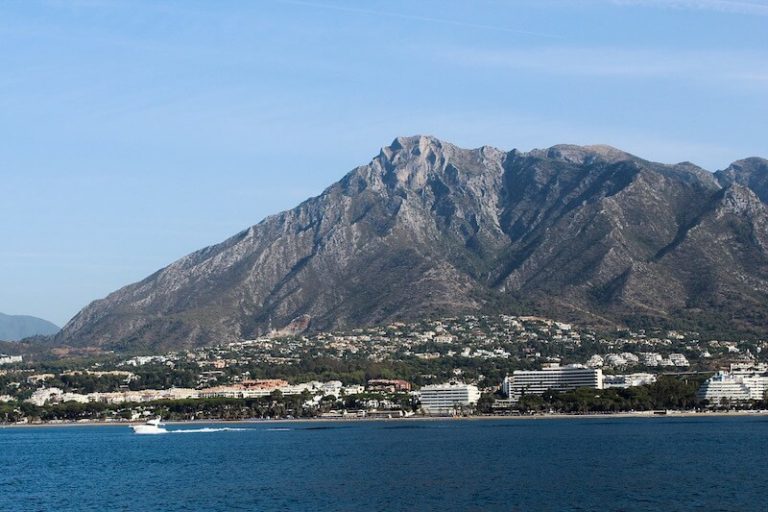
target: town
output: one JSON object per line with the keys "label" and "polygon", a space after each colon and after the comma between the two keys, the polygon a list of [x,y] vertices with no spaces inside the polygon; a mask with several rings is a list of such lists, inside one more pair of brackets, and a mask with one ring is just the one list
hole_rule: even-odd
{"label": "town", "polygon": [[87,421],[134,421],[157,415],[176,420],[291,418],[391,418],[430,415],[466,416],[553,413],[605,413],[635,411],[765,409],[768,386],[768,340],[702,340],[696,332],[624,330],[606,335],[542,317],[500,315],[447,318],[328,333],[274,336],[158,355],[104,356],[88,360],[24,360],[23,356],[0,356],[0,423]]}

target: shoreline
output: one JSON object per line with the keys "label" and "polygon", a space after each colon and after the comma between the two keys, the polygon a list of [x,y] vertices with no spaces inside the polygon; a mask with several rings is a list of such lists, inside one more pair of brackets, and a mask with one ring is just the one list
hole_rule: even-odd
{"label": "shoreline", "polygon": [[[587,419],[617,419],[658,418],[662,419],[675,418],[732,417],[768,417],[768,410],[742,411],[717,411],[709,412],[675,411],[671,410],[659,415],[653,411],[625,412],[601,414],[597,413],[579,414],[561,414],[553,413],[526,415],[489,415],[456,417],[446,416],[419,416],[388,418],[301,418],[279,419],[247,419],[235,420],[211,419],[167,421],[166,425],[247,425],[321,423],[389,422],[401,421],[442,421],[446,420],[475,421],[501,420],[506,421],[513,421]],[[106,427],[125,427],[144,423],[140,421],[101,421],[89,420],[87,421],[0,424],[0,429],[51,428],[91,427],[95,426]]]}

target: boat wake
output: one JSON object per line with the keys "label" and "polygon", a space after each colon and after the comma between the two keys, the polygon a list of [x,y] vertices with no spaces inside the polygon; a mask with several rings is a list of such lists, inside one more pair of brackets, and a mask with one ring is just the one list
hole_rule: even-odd
{"label": "boat wake", "polygon": [[134,433],[138,435],[155,435],[166,434],[170,432],[168,431],[163,428],[159,428],[151,431],[144,431],[134,430]]}
{"label": "boat wake", "polygon": [[205,427],[207,428],[191,429],[183,429],[167,431],[166,433],[176,434],[189,433],[209,433],[231,431],[244,431],[248,429],[242,428],[235,428],[229,427],[213,428]]}
{"label": "boat wake", "polygon": [[204,427],[206,428],[189,429],[168,430],[164,428],[142,429],[138,430],[134,429],[134,433],[140,435],[150,435],[173,434],[185,434],[206,433],[210,433],[232,431],[243,431],[248,429],[242,428],[223,427],[219,428]]}

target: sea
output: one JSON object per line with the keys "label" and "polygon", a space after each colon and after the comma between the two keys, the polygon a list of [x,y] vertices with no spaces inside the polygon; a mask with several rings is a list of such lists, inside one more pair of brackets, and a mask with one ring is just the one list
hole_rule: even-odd
{"label": "sea", "polygon": [[665,417],[643,418],[592,418],[524,419],[267,422],[205,425],[167,425],[167,435],[136,435],[128,426],[0,427],[0,511],[516,511],[768,511],[768,417]]}

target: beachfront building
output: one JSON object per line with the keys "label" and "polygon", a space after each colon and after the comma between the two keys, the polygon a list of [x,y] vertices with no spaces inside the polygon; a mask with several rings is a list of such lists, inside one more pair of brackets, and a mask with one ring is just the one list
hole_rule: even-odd
{"label": "beachfront building", "polygon": [[603,389],[603,377],[602,370],[598,368],[588,368],[582,365],[572,365],[562,366],[555,363],[547,365],[541,370],[519,370],[514,372],[512,376],[507,376],[502,384],[502,390],[511,399],[516,401],[524,394],[542,395],[546,390],[567,391],[583,387],[598,389]]}
{"label": "beachfront building", "polygon": [[477,403],[480,397],[480,391],[476,386],[457,382],[448,382],[450,383],[423,386],[419,393],[421,405],[425,413],[431,415],[450,415],[459,414]]}
{"label": "beachfront building", "polygon": [[742,377],[732,375],[727,372],[719,372],[702,384],[697,393],[698,400],[707,400],[710,404],[717,405],[724,401],[732,402],[745,401],[749,400],[751,395],[750,389],[743,381]]}
{"label": "beachfront building", "polygon": [[732,363],[730,369],[730,374],[736,377],[741,378],[743,383],[750,389],[750,399],[757,400],[761,400],[767,398],[768,388],[768,364],[764,363],[749,362],[747,363]]}
{"label": "beachfront building", "polygon": [[750,400],[762,400],[768,398],[768,376],[756,375],[752,375],[750,376],[745,376],[741,377],[742,382],[745,384],[750,391]]}
{"label": "beachfront building", "polygon": [[278,390],[283,395],[299,395],[305,392],[315,396],[319,399],[329,395],[337,397],[354,395],[363,392],[364,388],[358,385],[344,386],[341,381],[331,381],[325,382],[313,381],[296,384],[290,384],[286,381],[277,379],[252,380],[234,384],[205,388],[199,391],[200,398],[213,398],[217,397],[230,398],[254,398],[267,397]]}
{"label": "beachfront building", "polygon": [[205,388],[199,391],[200,398],[233,398],[237,399],[266,397],[270,396],[273,392],[278,391],[283,395],[290,394],[300,394],[303,389],[294,389],[289,385],[287,381],[279,379],[264,379],[260,380],[248,380],[235,384]]}
{"label": "beachfront building", "polygon": [[736,363],[731,365],[730,371],[719,372],[704,383],[698,391],[697,396],[699,400],[708,400],[710,404],[716,405],[724,401],[736,402],[741,401],[765,399],[768,392],[768,366],[764,363]]}
{"label": "beachfront building", "polygon": [[656,375],[648,373],[631,373],[633,374],[603,375],[603,389],[614,388],[626,388],[651,384],[655,383],[657,379]]}

